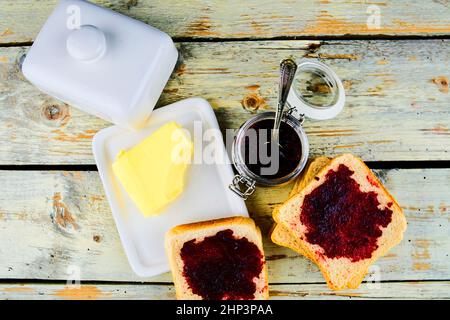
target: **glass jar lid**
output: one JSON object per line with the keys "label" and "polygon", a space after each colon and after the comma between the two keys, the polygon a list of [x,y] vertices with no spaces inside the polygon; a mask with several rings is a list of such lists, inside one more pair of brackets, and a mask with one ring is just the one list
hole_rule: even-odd
{"label": "glass jar lid", "polygon": [[333,118],[340,113],[344,106],[345,102],[345,91],[342,82],[334,71],[329,67],[323,63],[316,60],[306,59],[302,59],[297,62],[298,66],[295,78],[289,93],[287,101],[291,108],[294,108],[298,113],[315,120],[324,120]]}

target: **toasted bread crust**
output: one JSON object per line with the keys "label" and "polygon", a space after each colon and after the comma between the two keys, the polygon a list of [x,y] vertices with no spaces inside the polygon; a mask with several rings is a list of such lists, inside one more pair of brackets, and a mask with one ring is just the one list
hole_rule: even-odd
{"label": "toasted bread crust", "polygon": [[190,231],[195,231],[213,227],[227,226],[239,224],[240,225],[256,226],[253,220],[249,218],[241,216],[234,216],[230,217],[212,220],[203,221],[191,223],[187,224],[179,225],[171,229],[167,232],[166,237],[171,237],[183,233]]}
{"label": "toasted bread crust", "polygon": [[328,164],[331,160],[330,158],[323,156],[319,156],[321,157],[314,158],[307,166],[305,170],[305,174],[304,174],[298,179],[296,181],[292,190],[291,189],[290,197],[293,196],[299,192],[319,173],[322,168]]}
{"label": "toasted bread crust", "polygon": [[[231,229],[236,233],[238,229],[242,229],[240,233],[247,233],[248,240],[256,244],[263,256],[263,269],[260,275],[257,279],[257,292],[255,292],[255,298],[264,299],[269,299],[268,280],[268,272],[263,249],[261,232],[252,219],[245,217],[238,216],[232,217],[180,225],[173,228],[167,232],[165,244],[176,292],[177,299],[200,299],[202,298],[192,293],[188,287],[182,274],[182,263],[179,254],[179,249],[184,242],[194,239],[201,239],[205,237],[216,233],[221,230]],[[178,238],[185,237],[182,239]]]}

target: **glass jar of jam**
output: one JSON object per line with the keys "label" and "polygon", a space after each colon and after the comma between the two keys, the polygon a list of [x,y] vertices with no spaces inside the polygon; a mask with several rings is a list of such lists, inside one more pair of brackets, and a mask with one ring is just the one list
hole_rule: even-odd
{"label": "glass jar of jam", "polygon": [[265,112],[255,115],[242,124],[235,134],[232,149],[232,159],[237,172],[230,186],[231,190],[246,200],[255,190],[257,185],[264,186],[275,186],[284,184],[296,178],[303,170],[307,162],[309,154],[309,145],[307,136],[302,126],[303,122],[306,117],[318,120],[332,119],[342,110],[345,103],[345,92],[341,81],[333,70],[321,62],[311,59],[302,59],[297,62],[297,71],[287,99],[287,110],[284,114],[279,131],[278,141],[272,139],[272,129],[274,124],[275,112]]}

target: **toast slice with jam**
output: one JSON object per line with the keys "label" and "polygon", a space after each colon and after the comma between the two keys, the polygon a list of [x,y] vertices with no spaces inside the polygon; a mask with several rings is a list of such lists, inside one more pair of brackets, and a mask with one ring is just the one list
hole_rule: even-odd
{"label": "toast slice with jam", "polygon": [[[303,248],[301,243],[291,234],[287,228],[280,224],[274,223],[269,233],[271,240],[276,244],[282,246],[287,247],[314,262],[313,257]],[[290,193],[289,198],[300,192],[320,171],[325,166],[329,163],[331,159],[326,157],[321,156],[316,158],[308,164],[303,175],[298,178],[295,183],[293,188]],[[367,272],[362,272],[356,275],[347,283],[346,288],[353,289],[357,288],[364,278]]]}
{"label": "toast slice with jam", "polygon": [[252,219],[244,217],[232,217],[221,219],[201,222],[177,226],[170,230],[166,235],[165,243],[176,291],[177,299],[231,300],[260,300],[269,298],[267,268],[262,243],[261,232]]}
{"label": "toast slice with jam", "polygon": [[282,240],[283,244],[288,242],[296,249],[318,265],[331,289],[338,290],[346,287],[355,288],[360,284],[372,263],[400,242],[406,229],[406,220],[401,208],[363,161],[349,154],[344,154],[333,159],[324,167],[296,194],[291,197],[274,211],[273,215],[276,222],[290,233],[290,237],[286,237],[284,232],[276,226],[271,238],[276,238],[280,233],[284,235]]}

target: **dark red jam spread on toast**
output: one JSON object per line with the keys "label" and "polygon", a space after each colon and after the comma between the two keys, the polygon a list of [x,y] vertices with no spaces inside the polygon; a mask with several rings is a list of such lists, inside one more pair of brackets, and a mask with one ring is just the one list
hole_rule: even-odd
{"label": "dark red jam spread on toast", "polygon": [[198,243],[195,239],[185,242],[181,250],[181,258],[184,263],[183,274],[187,282],[193,293],[200,295],[203,299],[214,300],[220,300],[227,299],[231,300],[248,299],[253,299],[256,289],[256,285],[254,281],[260,274],[263,268],[263,257],[261,252],[257,246],[246,238],[234,238],[232,230],[229,229],[219,232],[213,236],[206,237]]}
{"label": "dark red jam spread on toast", "polygon": [[354,262],[371,257],[372,253],[378,248],[377,240],[382,234],[381,227],[385,227],[391,222],[392,212],[389,208],[379,209],[379,203],[376,192],[362,192],[358,183],[351,177],[354,172],[345,165],[341,163],[336,171],[331,170],[326,174],[324,182],[305,197],[302,206],[301,222],[307,227],[306,239],[309,243],[318,245],[323,248],[325,256],[329,258],[338,258],[345,257]]}

